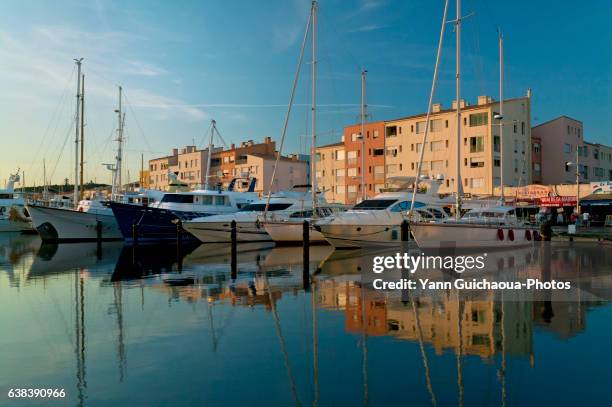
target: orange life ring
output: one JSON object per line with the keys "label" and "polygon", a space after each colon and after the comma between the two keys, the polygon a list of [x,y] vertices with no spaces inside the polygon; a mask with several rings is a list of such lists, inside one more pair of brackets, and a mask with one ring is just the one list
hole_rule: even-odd
{"label": "orange life ring", "polygon": [[503,229],[499,228],[497,232],[497,234],[498,240],[503,241],[504,239]]}
{"label": "orange life ring", "polygon": [[525,238],[527,241],[531,241],[532,238],[530,230],[526,230],[525,233]]}
{"label": "orange life ring", "polygon": [[510,229],[508,232],[508,238],[510,241],[514,241],[514,234],[513,230]]}

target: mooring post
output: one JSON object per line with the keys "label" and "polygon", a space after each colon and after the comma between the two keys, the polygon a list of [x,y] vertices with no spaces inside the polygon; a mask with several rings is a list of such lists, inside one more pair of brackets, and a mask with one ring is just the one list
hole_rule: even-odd
{"label": "mooring post", "polygon": [[237,276],[237,228],[236,221],[232,219],[231,224],[231,278],[236,280]]}
{"label": "mooring post", "polygon": [[176,240],[179,245],[182,243],[182,220],[178,219],[178,220],[176,223],[176,231],[177,235]]}
{"label": "mooring post", "polygon": [[133,245],[136,245],[138,242],[138,225],[135,223],[133,223],[132,226],[132,237]]}
{"label": "mooring post", "polygon": [[409,224],[407,220],[405,219],[404,219],[401,224],[401,241],[409,241]]}
{"label": "mooring post", "polygon": [[303,226],[303,282],[304,290],[308,290],[310,285],[309,264],[309,248],[310,244],[309,239],[309,234],[310,226],[308,221],[304,219]]}

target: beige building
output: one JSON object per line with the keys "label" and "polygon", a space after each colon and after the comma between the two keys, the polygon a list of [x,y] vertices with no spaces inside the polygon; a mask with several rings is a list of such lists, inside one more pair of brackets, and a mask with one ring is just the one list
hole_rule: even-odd
{"label": "beige building", "polygon": [[[155,159],[149,160],[149,170],[150,188],[164,191],[168,190],[169,183],[168,172],[172,172],[177,174],[177,180],[188,185],[190,189],[200,188],[205,182],[206,172],[206,168],[208,157],[208,149],[199,150],[194,146],[187,146],[181,149],[172,149],[172,155]],[[213,155],[221,151],[221,148],[213,149]]]}
{"label": "beige building", "polygon": [[580,166],[580,182],[595,182],[612,180],[612,147],[585,141],[585,136],[582,122],[567,116],[562,116],[533,127],[533,136],[540,139],[542,160],[541,168],[542,172],[542,184],[576,183],[576,167],[572,165],[566,165],[567,162],[578,162]]}
{"label": "beige building", "polygon": [[[268,193],[276,160],[276,155],[254,154],[247,154],[243,159],[237,160],[233,172],[233,177],[256,178],[255,192],[264,195]],[[296,185],[303,185],[307,184],[308,172],[308,163],[304,161],[300,161],[296,155],[286,157],[281,157],[278,164],[272,188],[272,192],[277,192],[281,190],[287,190]]]}
{"label": "beige building", "polygon": [[[530,114],[530,94],[526,97],[504,100],[504,116],[500,121],[494,117],[499,113],[499,103],[486,96],[480,96],[476,105],[469,105],[462,100],[460,155],[460,168],[464,193],[481,196],[493,194],[494,187],[500,185],[500,168],[504,166],[504,184],[511,186],[531,184],[531,137]],[[440,192],[446,193],[455,191],[456,165],[456,106],[454,101],[451,109],[444,110],[440,104],[434,105],[427,142],[423,148],[422,139],[425,129],[426,115],[422,114],[386,122],[385,135],[385,159],[386,178],[394,176],[415,176],[421,149],[424,148],[422,174],[433,176],[442,175],[445,180]],[[501,124],[504,126],[503,163],[501,159],[501,145],[499,136]]]}
{"label": "beige building", "polygon": [[345,192],[346,169],[345,148],[343,142],[340,142],[316,148],[316,180],[318,189],[323,192],[326,199],[329,202],[346,203]]}

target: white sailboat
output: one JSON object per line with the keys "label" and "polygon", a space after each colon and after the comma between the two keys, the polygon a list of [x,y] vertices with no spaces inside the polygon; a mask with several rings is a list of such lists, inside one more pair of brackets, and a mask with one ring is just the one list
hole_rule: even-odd
{"label": "white sailboat", "polygon": [[[73,203],[74,207],[69,209],[36,204],[31,204],[27,206],[33,222],[43,241],[68,241],[105,240],[121,240],[122,236],[112,211],[105,202],[97,200],[83,200],[83,176],[82,172],[84,131],[84,77],[81,73],[81,67],[82,59],[76,60],[78,74],[77,79],[77,105],[75,146],[76,150],[75,181]],[[122,145],[125,116],[122,110],[122,90],[119,86],[119,107],[116,111],[118,115],[118,152],[116,158],[116,165],[106,165],[113,173],[112,199],[119,199],[123,197],[117,193],[121,180]],[[79,175],[79,160],[81,165],[81,170]],[[79,178],[81,185],[79,189]]]}
{"label": "white sailboat", "polygon": [[[435,249],[444,248],[511,248],[532,244],[539,233],[519,222],[516,216],[515,208],[506,206],[501,202],[495,206],[470,210],[461,219],[461,173],[460,169],[461,113],[460,93],[461,87],[461,24],[462,20],[461,11],[461,0],[457,0],[455,25],[456,41],[456,109],[457,127],[456,172],[455,193],[456,203],[455,214],[457,219],[453,221],[445,220],[434,222],[423,222],[414,216],[411,220],[411,230],[419,248]],[[500,33],[500,114],[495,118],[500,120],[503,116],[503,39]],[[439,52],[432,87],[432,96],[435,86],[439,57]],[[503,172],[500,181],[503,196]],[[417,173],[420,171],[421,163],[419,162]],[[429,115],[426,122],[429,128]],[[428,110],[431,110],[431,99]],[[426,141],[427,132],[423,136]],[[503,169],[503,155],[501,159]],[[503,140],[500,132],[500,141]],[[500,152],[503,154],[503,145]],[[444,31],[442,28],[441,39]]]}
{"label": "white sailboat", "polygon": [[16,174],[11,174],[4,189],[0,189],[0,232],[10,232],[31,231],[33,228],[30,218],[25,210],[25,202],[22,196],[16,193],[14,189],[15,184],[20,182],[19,170]]}

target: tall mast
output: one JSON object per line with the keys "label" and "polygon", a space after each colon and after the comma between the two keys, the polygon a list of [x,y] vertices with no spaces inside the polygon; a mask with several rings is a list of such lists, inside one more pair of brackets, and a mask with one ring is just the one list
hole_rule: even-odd
{"label": "tall mast", "polygon": [[79,198],[81,201],[84,197],[84,111],[85,85],[84,87],[85,79],[84,73],[81,77],[81,101],[80,130],[81,134],[80,141],[81,139],[80,152],[80,177],[79,175],[80,183],[80,191]]}
{"label": "tall mast", "polygon": [[316,67],[317,63],[316,56],[316,45],[317,23],[317,12],[318,4],[316,0],[312,2],[312,81],[312,130],[311,153],[311,187],[312,197],[313,213],[316,206],[317,192],[315,152],[316,154]]}
{"label": "tall mast", "polygon": [[461,0],[456,0],[456,35],[456,124],[457,128],[456,149],[456,211],[455,215],[456,219],[460,218],[461,199],[462,181],[460,172],[461,150],[461,90],[460,86],[461,64],[461,55],[460,51],[461,47]]}
{"label": "tall mast", "polygon": [[367,199],[367,195],[365,179],[365,136],[366,106],[365,102],[366,98],[366,78],[367,70],[362,70],[361,75],[361,158],[362,156],[361,165],[361,178],[362,200]]}
{"label": "tall mast", "polygon": [[125,116],[122,111],[122,87],[120,86],[118,87],[119,95],[118,110],[116,111],[118,114],[118,139],[117,137],[118,147],[116,159],[116,191],[121,189],[122,183],[122,155],[123,133],[123,129],[125,121]]}
{"label": "tall mast", "polygon": [[73,204],[74,208],[78,207],[79,191],[78,185],[79,181],[79,124],[80,110],[81,88],[80,82],[81,80],[81,65],[84,58],[74,59],[77,66],[77,83],[76,106],[75,134],[75,156],[74,179]]}
{"label": "tall mast", "polygon": [[206,173],[205,180],[205,190],[209,190],[210,188],[209,182],[210,178],[210,170],[212,154],[213,142],[214,132],[216,128],[216,122],[213,118],[213,120],[211,120],[211,132],[208,146],[207,161]]}
{"label": "tall mast", "polygon": [[504,148],[503,131],[504,133],[503,112],[503,44],[503,35],[500,28],[499,33],[499,64],[500,62],[499,71],[499,84],[500,110],[499,114],[501,118],[500,123],[500,128],[499,132],[500,136],[500,198],[502,204],[506,203],[505,202],[504,189],[504,159],[503,161]]}

